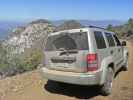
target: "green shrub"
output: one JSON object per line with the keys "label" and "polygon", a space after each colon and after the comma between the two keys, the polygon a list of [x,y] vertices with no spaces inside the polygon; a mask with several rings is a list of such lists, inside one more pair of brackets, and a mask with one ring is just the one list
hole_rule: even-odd
{"label": "green shrub", "polygon": [[42,57],[42,51],[37,49],[32,50],[29,54],[27,58],[26,56],[24,59],[24,63],[25,63],[24,69],[28,70],[32,70],[37,68],[37,66],[41,63]]}
{"label": "green shrub", "polygon": [[0,75],[4,77],[9,76],[15,75],[15,74],[24,72],[25,71],[29,71],[37,68],[37,66],[41,63],[42,55],[42,51],[38,49],[32,49],[32,50],[30,49],[29,51],[25,51],[25,53],[21,54],[10,54],[10,52],[9,51],[5,51],[7,50],[2,48],[0,50]]}

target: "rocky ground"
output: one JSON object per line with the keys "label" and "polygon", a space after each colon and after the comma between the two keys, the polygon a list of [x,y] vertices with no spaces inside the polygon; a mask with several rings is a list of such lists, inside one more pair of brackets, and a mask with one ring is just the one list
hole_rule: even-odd
{"label": "rocky ground", "polygon": [[128,45],[129,51],[129,70],[126,72],[120,72],[116,78],[115,78],[113,86],[113,91],[111,95],[105,97],[100,95],[100,93],[98,93],[98,89],[94,87],[90,87],[72,86],[66,85],[65,87],[61,87],[57,84],[52,82],[48,82],[47,84],[47,80],[42,78],[40,74],[39,75],[39,70],[31,71],[33,72],[28,72],[24,74],[15,76],[16,77],[11,77],[1,80],[0,81],[0,100],[63,100],[73,100],[78,99],[97,100],[133,100],[133,44],[129,43]]}

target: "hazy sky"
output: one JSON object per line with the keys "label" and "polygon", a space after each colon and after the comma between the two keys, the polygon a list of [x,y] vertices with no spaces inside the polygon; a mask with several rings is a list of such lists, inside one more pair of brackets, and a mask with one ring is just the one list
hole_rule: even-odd
{"label": "hazy sky", "polygon": [[43,18],[52,20],[67,19],[80,19],[99,20],[113,19],[122,20],[126,20],[130,17],[133,17],[133,0],[0,0],[0,20],[20,20],[31,19]]}

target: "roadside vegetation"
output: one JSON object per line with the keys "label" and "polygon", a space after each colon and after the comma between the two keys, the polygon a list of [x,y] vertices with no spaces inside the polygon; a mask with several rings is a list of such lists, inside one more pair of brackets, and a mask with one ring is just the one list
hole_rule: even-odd
{"label": "roadside vegetation", "polygon": [[22,73],[26,71],[30,71],[36,69],[41,62],[42,56],[42,51],[38,49],[35,49],[29,52],[30,51],[24,52],[26,53],[18,54],[10,55],[9,52],[11,52],[6,50],[8,49],[1,47],[0,52],[0,78],[4,78],[8,76],[12,76],[17,74]]}
{"label": "roadside vegetation", "polygon": [[111,31],[115,31],[113,32],[117,33],[117,35],[121,38],[133,40],[133,19],[131,18],[130,18],[127,23],[123,24],[125,25],[116,26],[108,25],[107,29]]}

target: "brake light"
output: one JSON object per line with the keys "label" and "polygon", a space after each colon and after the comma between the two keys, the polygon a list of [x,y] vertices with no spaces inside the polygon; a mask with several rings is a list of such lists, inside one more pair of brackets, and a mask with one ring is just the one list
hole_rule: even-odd
{"label": "brake light", "polygon": [[87,60],[89,63],[97,60],[97,54],[88,54],[87,56]]}
{"label": "brake light", "polygon": [[96,71],[98,68],[98,59],[97,54],[88,54],[87,57],[87,71]]}

